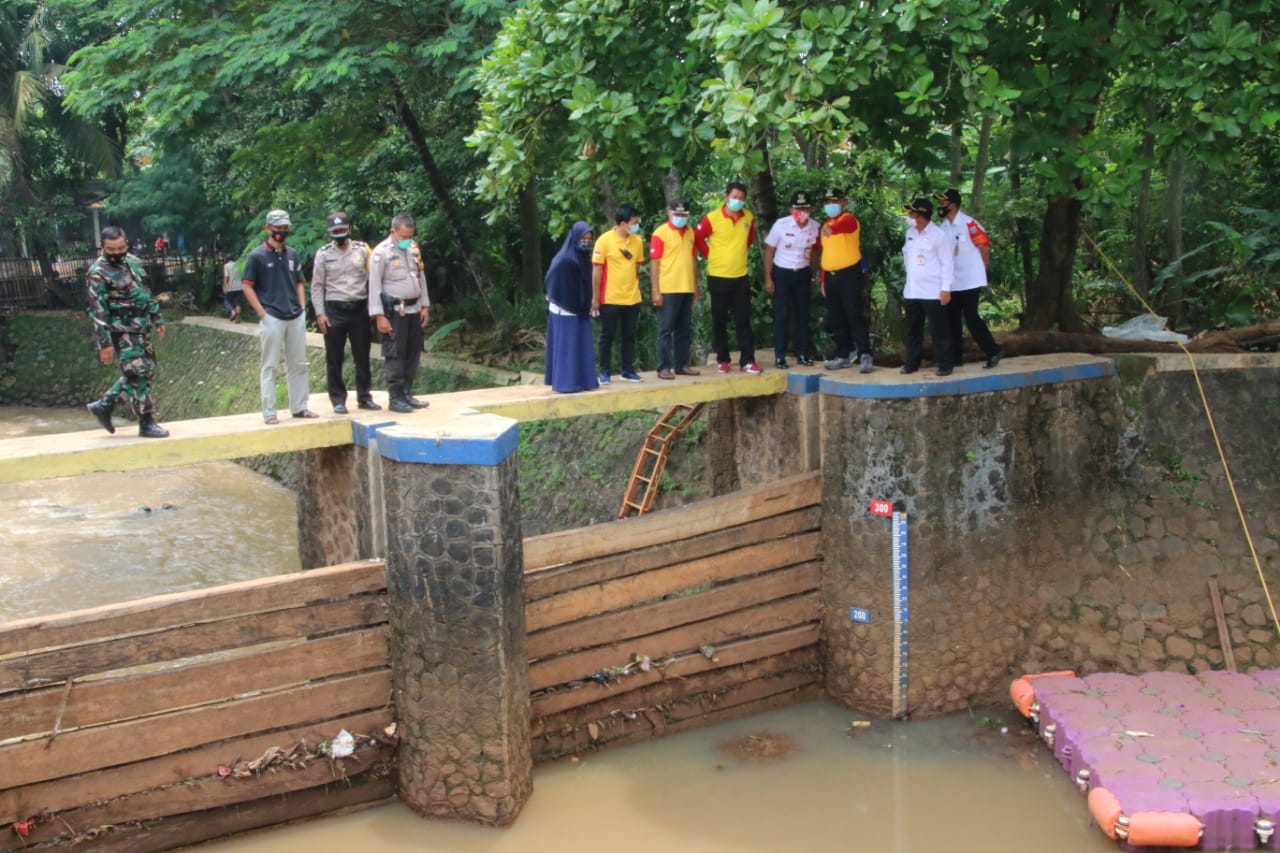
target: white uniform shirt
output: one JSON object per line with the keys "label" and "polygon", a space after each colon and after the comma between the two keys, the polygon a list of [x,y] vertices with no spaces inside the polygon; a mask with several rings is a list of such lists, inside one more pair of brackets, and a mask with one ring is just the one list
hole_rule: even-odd
{"label": "white uniform shirt", "polygon": [[919,299],[938,300],[942,291],[951,291],[954,278],[954,241],[936,224],[929,222],[922,232],[913,225],[906,229],[903,253],[906,275],[906,281],[903,295],[905,299]]}
{"label": "white uniform shirt", "polygon": [[986,232],[976,220],[962,212],[958,212],[952,222],[944,218],[939,225],[953,241],[954,272],[954,282],[953,291],[977,289],[987,285],[987,270],[979,247],[990,245]]}
{"label": "white uniform shirt", "polygon": [[820,239],[820,225],[810,218],[803,227],[798,224],[793,216],[789,214],[774,223],[765,239],[766,245],[774,248],[773,263],[779,267],[792,270],[799,270],[810,266],[811,251]]}

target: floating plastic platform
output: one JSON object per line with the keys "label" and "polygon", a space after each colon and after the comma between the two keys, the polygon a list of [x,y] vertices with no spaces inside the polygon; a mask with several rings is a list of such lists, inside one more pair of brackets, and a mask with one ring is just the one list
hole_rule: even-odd
{"label": "floating plastic platform", "polygon": [[1204,850],[1280,849],[1276,825],[1280,820],[1280,670],[1262,670],[1247,674],[1211,670],[1194,676],[1163,671],[1134,676],[1102,672],[1081,678],[1070,672],[1023,676],[1011,685],[1011,697],[1021,713],[1036,724],[1044,741],[1087,799],[1090,812],[1102,831],[1128,849],[1155,847],[1197,847]]}

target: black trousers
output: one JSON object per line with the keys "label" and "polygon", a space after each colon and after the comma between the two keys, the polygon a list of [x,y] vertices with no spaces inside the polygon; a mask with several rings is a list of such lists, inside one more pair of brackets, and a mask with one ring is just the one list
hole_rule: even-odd
{"label": "black trousers", "polygon": [[773,305],[774,310],[773,343],[775,358],[783,359],[788,352],[788,327],[790,322],[795,321],[794,353],[799,357],[810,354],[810,292],[812,271],[810,267],[794,270],[775,265],[772,270],[772,279],[774,284]]}
{"label": "black trousers", "polygon": [[905,299],[904,303],[907,326],[907,345],[904,366],[912,369],[919,368],[922,356],[924,324],[927,318],[929,324],[935,363],[939,369],[954,367],[949,335],[949,329],[941,302],[936,299]]}
{"label": "black trousers", "polygon": [[660,317],[660,324],[657,345],[657,370],[672,369],[682,369],[688,366],[691,340],[691,322],[694,293],[663,293]]}
{"label": "black trousers", "polygon": [[835,356],[849,356],[853,353],[870,354],[869,327],[864,308],[864,278],[860,266],[856,264],[839,270],[825,272],[823,281],[829,308],[829,327],[835,337]]}
{"label": "black trousers", "polygon": [[325,315],[328,321],[328,329],[325,334],[327,391],[333,405],[346,404],[347,390],[343,376],[343,365],[347,340],[350,344],[356,377],[357,397],[360,402],[372,401],[371,386],[370,350],[372,337],[368,312],[367,299],[348,302],[325,301]]}
{"label": "black trousers", "polygon": [[948,324],[953,360],[956,365],[963,363],[964,342],[962,324],[967,325],[969,332],[979,347],[988,358],[995,355],[999,351],[999,347],[978,310],[981,294],[981,288],[951,292],[951,301],[945,308]]}
{"label": "black trousers", "polygon": [[408,309],[404,315],[393,313],[386,315],[392,327],[392,334],[382,336],[381,345],[385,362],[384,369],[390,401],[402,399],[412,394],[412,386],[418,372],[424,338],[419,308],[415,306]]}
{"label": "black trousers", "polygon": [[603,304],[599,306],[599,317],[601,325],[599,341],[599,363],[601,372],[611,372],[611,358],[613,342],[621,327],[620,355],[621,359],[621,372],[635,371],[636,332],[640,316],[640,303],[632,305],[623,305]]}
{"label": "black trousers", "polygon": [[751,298],[749,276],[731,278],[707,276],[707,284],[711,300],[713,331],[713,342],[719,363],[727,363],[731,360],[728,339],[728,321],[731,313],[733,317],[740,354],[740,366],[745,366],[755,362],[755,349],[753,333],[751,327]]}

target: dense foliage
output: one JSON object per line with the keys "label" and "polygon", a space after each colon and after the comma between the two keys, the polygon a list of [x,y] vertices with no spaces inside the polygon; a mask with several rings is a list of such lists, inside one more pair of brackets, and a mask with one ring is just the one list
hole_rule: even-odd
{"label": "dense foliage", "polygon": [[848,186],[877,275],[878,297],[892,312],[902,201],[953,185],[994,237],[989,313],[1024,328],[1078,330],[1136,310],[1125,281],[1187,328],[1248,321],[1276,313],[1279,225],[1273,204],[1280,116],[1280,4],[1269,0],[865,0],[852,4],[747,0],[640,3],[635,0],[213,0],[14,0],[1,11],[0,182],[6,222],[32,244],[46,243],[60,203],[124,163],[124,178],[110,184],[106,215],[237,254],[257,236],[264,211],[283,206],[293,213],[300,247],[319,246],[324,213],[346,208],[365,239],[380,239],[392,213],[416,214],[445,317],[470,316],[503,330],[535,321],[545,259],[574,218],[603,223],[620,200],[641,205],[647,230],[660,222],[665,199],[683,193],[703,211],[716,203],[726,179],[745,179],[761,220],[778,216],[792,190]]}

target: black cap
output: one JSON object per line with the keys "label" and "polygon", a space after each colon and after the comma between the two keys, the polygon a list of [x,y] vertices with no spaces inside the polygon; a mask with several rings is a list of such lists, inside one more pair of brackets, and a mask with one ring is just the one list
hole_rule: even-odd
{"label": "black cap", "polygon": [[671,201],[669,205],[669,209],[672,214],[683,216],[687,216],[690,214],[688,202],[684,198],[679,198]]}
{"label": "black cap", "polygon": [[342,212],[336,212],[331,214],[327,217],[326,224],[327,229],[331,234],[336,231],[350,230],[351,221],[349,216]]}
{"label": "black cap", "polygon": [[949,188],[945,190],[946,191],[934,193],[934,198],[940,200],[944,200],[948,201],[952,204],[958,206],[961,202],[961,196],[958,190],[954,188]]}
{"label": "black cap", "polygon": [[903,205],[903,211],[909,213],[915,213],[931,219],[933,212],[933,204],[928,198],[922,197],[916,197],[912,203]]}
{"label": "black cap", "polygon": [[846,196],[845,190],[833,186],[827,189],[824,195],[824,199],[845,200]]}
{"label": "black cap", "polygon": [[790,204],[790,207],[794,209],[807,209],[811,207],[811,203],[809,195],[802,190],[793,194]]}

